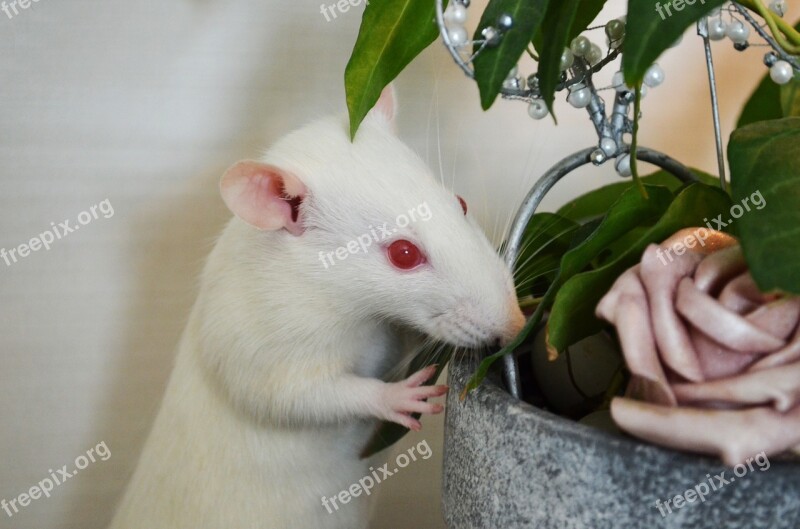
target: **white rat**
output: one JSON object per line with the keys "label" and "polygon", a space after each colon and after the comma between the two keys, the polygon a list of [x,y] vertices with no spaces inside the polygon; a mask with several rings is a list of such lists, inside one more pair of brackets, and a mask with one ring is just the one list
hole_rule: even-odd
{"label": "white rat", "polygon": [[[371,471],[359,457],[378,419],[393,421],[415,430],[421,428],[411,413],[439,413],[443,407],[426,400],[446,393],[447,387],[422,385],[434,373],[430,367],[398,383],[383,382],[380,377],[400,358],[406,329],[463,347],[510,341],[524,325],[510,274],[459,199],[440,186],[420,159],[398,140],[393,131],[394,95],[389,87],[365,120],[352,144],[343,118],[329,118],[310,124],[279,141],[259,162],[245,161],[232,166],[221,179],[221,194],[234,216],[220,238],[205,267],[200,292],[181,342],[176,362],[162,405],[133,477],[110,529],[360,529],[367,526],[368,500],[364,494],[331,513],[320,500],[347,489]],[[352,241],[366,241],[365,234],[391,235],[356,251],[335,252]],[[430,215],[402,227],[394,225],[397,217],[425,206]]]}

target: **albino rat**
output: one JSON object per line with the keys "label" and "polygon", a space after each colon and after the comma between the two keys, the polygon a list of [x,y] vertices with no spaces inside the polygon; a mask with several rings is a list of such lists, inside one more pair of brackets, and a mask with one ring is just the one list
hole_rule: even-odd
{"label": "albino rat", "polygon": [[[367,525],[368,498],[362,495],[330,514],[320,499],[333,496],[369,474],[368,465],[358,457],[378,419],[393,421],[415,430],[421,427],[410,413],[439,413],[443,407],[425,399],[445,394],[447,387],[421,385],[434,374],[430,367],[401,382],[387,383],[379,378],[401,358],[406,335],[419,333],[466,348],[511,340],[523,326],[510,274],[459,199],[439,186],[423,163],[393,134],[394,96],[389,87],[350,143],[345,119],[331,118],[312,123],[279,141],[259,162],[245,160],[228,169],[221,181],[222,198],[235,216],[222,234],[205,267],[199,296],[185,331],[165,397],[138,466],[110,529],[362,529]],[[380,227],[391,235],[359,251],[335,252]],[[421,210],[423,204],[431,215],[400,228],[397,215]]]}

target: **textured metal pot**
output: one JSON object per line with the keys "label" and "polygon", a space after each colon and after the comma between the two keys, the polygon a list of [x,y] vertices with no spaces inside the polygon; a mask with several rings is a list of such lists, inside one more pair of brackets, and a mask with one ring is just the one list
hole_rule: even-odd
{"label": "textured metal pot", "polygon": [[[494,381],[488,380],[462,404],[457,397],[477,364],[474,360],[461,359],[451,361],[449,375],[450,390],[446,418],[443,502],[448,529],[603,529],[607,528],[800,529],[800,463],[770,461],[770,467],[762,471],[756,461],[740,478],[716,460],[678,453],[610,434],[559,417],[515,400]],[[709,490],[702,503],[698,497],[676,509],[671,502],[671,514],[664,504],[676,496],[696,487],[703,491],[702,482]],[[717,476],[724,472],[722,478],[730,483],[720,486]],[[655,504],[661,502],[664,516]]]}

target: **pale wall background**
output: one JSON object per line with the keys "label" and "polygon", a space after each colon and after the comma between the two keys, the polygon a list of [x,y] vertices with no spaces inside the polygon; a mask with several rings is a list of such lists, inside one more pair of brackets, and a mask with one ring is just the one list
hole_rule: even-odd
{"label": "pale wall background", "polygon": [[[0,14],[0,247],[11,248],[106,199],[113,205],[114,213],[9,267],[0,263],[0,498],[12,499],[98,443],[105,441],[113,457],[97,463],[10,519],[0,511],[0,527],[11,529],[96,529],[104,527],[133,468],[163,392],[177,342],[195,294],[197,271],[228,214],[216,194],[217,177],[235,160],[253,156],[277,137],[321,114],[344,111],[343,70],[356,35],[362,6],[326,23],[317,0],[211,0],[71,1],[41,0],[11,20]],[[496,240],[532,179],[563,156],[595,141],[586,114],[559,103],[560,127],[550,121],[532,122],[520,103],[500,102],[489,113],[480,112],[475,88],[463,78],[437,44],[398,80],[401,135],[467,199]],[[689,39],[662,59],[668,82],[644,100],[643,143],[680,156],[687,163],[714,171],[707,89],[699,40]],[[436,457],[414,464],[381,486],[375,528],[444,527],[440,520],[441,418],[425,421],[425,429],[409,441],[429,440]],[[738,108],[764,71],[757,51],[740,56],[727,46],[717,46],[726,134],[733,126]],[[546,203],[552,208],[575,194],[616,178],[609,166],[570,178]],[[606,15],[621,15],[624,1],[610,1]]]}

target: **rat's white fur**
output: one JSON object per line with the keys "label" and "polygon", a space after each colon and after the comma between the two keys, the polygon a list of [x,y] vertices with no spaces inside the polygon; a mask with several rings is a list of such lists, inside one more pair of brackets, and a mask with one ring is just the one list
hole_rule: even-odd
{"label": "rat's white fur", "polygon": [[[351,144],[342,118],[328,118],[312,124],[280,140],[261,161],[297,177],[308,191],[299,211],[305,231],[297,237],[285,230],[261,231],[235,217],[226,228],[205,266],[200,294],[181,342],[176,363],[159,415],[110,529],[357,529],[366,527],[368,500],[363,494],[331,514],[321,505],[321,496],[332,497],[369,473],[367,463],[357,458],[378,418],[391,418],[395,385],[379,380],[402,353],[403,327],[466,347],[512,337],[523,322],[509,273],[471,217],[465,217],[455,196],[441,187],[418,157],[396,138],[382,113],[372,111]],[[330,252],[387,221],[392,228],[396,217],[426,203],[433,217],[398,230],[394,237],[414,241],[426,255],[429,263],[410,272],[393,269],[379,243],[325,269],[318,254]]]}

